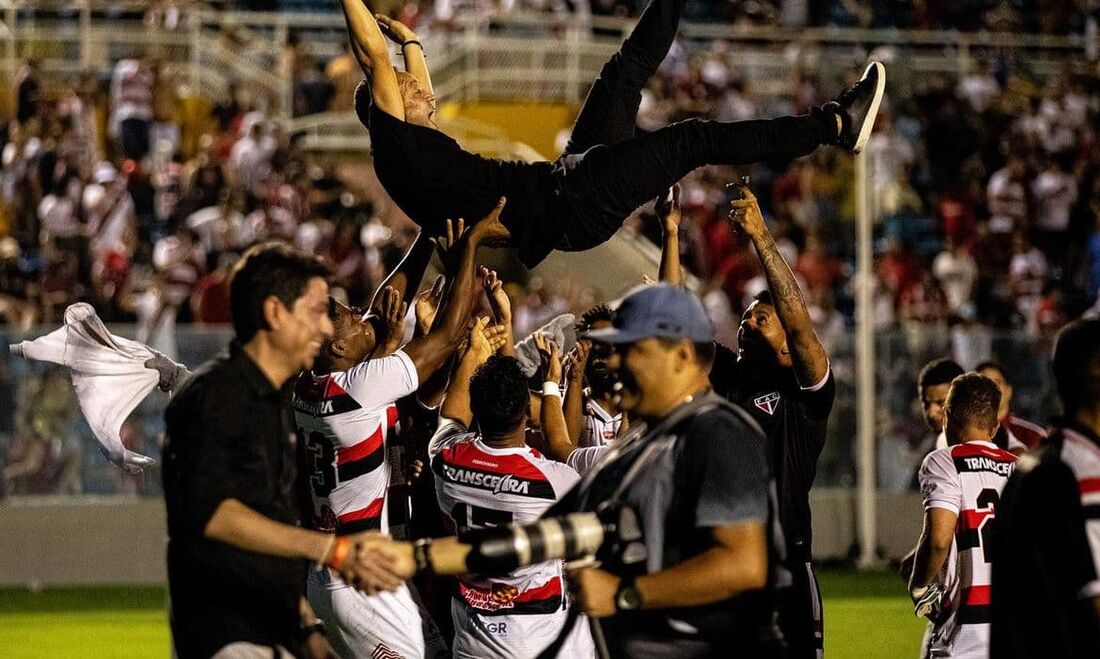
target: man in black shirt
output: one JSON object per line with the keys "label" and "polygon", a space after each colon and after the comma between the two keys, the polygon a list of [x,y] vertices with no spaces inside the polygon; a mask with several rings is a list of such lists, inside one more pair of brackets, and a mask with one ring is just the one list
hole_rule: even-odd
{"label": "man in black shirt", "polygon": [[795,278],[765,224],[755,197],[742,185],[743,198],[732,202],[731,220],[754,244],[771,290],[759,294],[743,315],[738,334],[739,349],[737,353],[718,343],[710,380],[716,392],[747,410],[764,431],[779,495],[779,517],[786,538],[787,566],[793,577],[793,587],[783,592],[780,605],[780,625],[794,659],[823,656],[822,606],[812,565],[812,537],[809,492],[815,478],[817,462],[825,442],[827,425],[835,395],[835,383],[826,353],[816,335]]}
{"label": "man in black shirt", "polygon": [[586,613],[605,620],[613,656],[684,657],[738,656],[755,657],[782,656],[782,641],[775,625],[774,588],[789,582],[789,575],[781,574],[782,538],[776,523],[776,507],[763,434],[746,413],[711,393],[707,373],[713,353],[713,329],[698,298],[677,287],[661,284],[636,288],[618,306],[611,328],[588,331],[588,338],[616,348],[609,363],[620,385],[621,406],[637,423],[612,446],[578,450],[603,452],[576,487],[546,515],[593,510],[608,501],[620,501],[637,512],[647,554],[643,564],[609,558],[599,569],[585,569],[574,574]]}
{"label": "man in black shirt", "polygon": [[1070,323],[1059,335],[1053,357],[1053,373],[1065,413],[1046,442],[1036,450],[1021,457],[996,506],[992,602],[991,657],[1015,659],[1049,657],[1079,659],[1100,657],[1100,319]]}
{"label": "man in black shirt", "polygon": [[[449,217],[484,217],[501,195],[510,200],[502,218],[524,264],[533,268],[553,250],[587,251],[609,239],[632,212],[693,170],[707,164],[741,164],[798,157],[830,144],[858,152],[869,137],[885,88],[885,67],[872,61],[861,80],[829,102],[802,116],[743,122],[686,120],[643,135],[635,135],[636,117],[645,85],[666,57],[676,35],[686,0],[652,0],[619,51],[602,67],[578,115],[564,153],[553,162],[516,162],[485,158],[462,149],[454,139],[439,131],[434,121],[435,101],[421,41],[407,26],[383,16],[375,17],[364,0],[341,0],[353,47],[367,80],[356,92],[356,112],[370,132],[376,174],[393,201],[417,223],[433,232]],[[400,45],[406,70],[395,72],[385,37]]]}
{"label": "man in black shirt", "polygon": [[340,538],[300,528],[296,492],[295,434],[290,404],[291,377],[311,366],[323,340],[333,332],[328,316],[327,267],[278,243],[251,248],[235,267],[230,285],[231,311],[236,338],[227,354],[206,364],[181,386],[166,410],[167,438],[163,453],[163,474],[169,538],[167,557],[174,647],[180,658],[224,656],[263,647],[269,656],[331,656],[331,650],[302,595],[309,561],[341,571],[346,580],[369,592],[396,588],[413,567],[391,552],[392,542],[369,534]]}

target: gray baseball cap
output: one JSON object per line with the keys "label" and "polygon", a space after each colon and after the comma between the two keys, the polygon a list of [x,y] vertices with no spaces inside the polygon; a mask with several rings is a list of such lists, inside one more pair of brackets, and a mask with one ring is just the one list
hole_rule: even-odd
{"label": "gray baseball cap", "polygon": [[615,306],[613,318],[613,327],[586,331],[583,336],[594,341],[613,344],[630,343],[646,338],[687,339],[696,343],[714,341],[713,327],[700,300],[692,293],[680,287],[664,283],[639,285],[627,293]]}

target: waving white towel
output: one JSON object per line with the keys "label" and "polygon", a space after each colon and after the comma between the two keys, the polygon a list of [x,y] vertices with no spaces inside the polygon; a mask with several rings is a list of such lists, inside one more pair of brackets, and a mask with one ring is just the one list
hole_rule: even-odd
{"label": "waving white towel", "polygon": [[143,344],[110,334],[90,304],[78,303],[67,307],[64,316],[64,325],[56,331],[31,341],[26,341],[9,346],[13,355],[63,365],[69,368],[80,407],[104,453],[111,462],[133,473],[155,464],[157,460],[126,449],[120,438],[121,426],[130,414],[158,384],[160,377],[158,371],[145,367],[145,362],[156,355]]}

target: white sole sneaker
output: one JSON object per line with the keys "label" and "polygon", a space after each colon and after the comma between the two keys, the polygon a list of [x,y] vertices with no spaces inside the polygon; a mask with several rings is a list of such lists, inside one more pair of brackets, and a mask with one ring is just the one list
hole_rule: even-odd
{"label": "white sole sneaker", "polygon": [[877,78],[875,90],[866,114],[863,119],[852,153],[859,153],[869,140],[880,106],[885,91],[886,77],[886,71],[884,65],[879,62],[872,62],[865,71],[863,78],[867,77],[873,69],[877,71]]}

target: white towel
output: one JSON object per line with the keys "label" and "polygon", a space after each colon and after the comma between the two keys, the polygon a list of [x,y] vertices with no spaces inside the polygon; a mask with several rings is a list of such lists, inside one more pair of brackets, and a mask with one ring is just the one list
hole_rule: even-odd
{"label": "white towel", "polygon": [[69,368],[80,407],[104,453],[111,462],[133,473],[155,464],[157,460],[126,449],[120,438],[121,427],[130,414],[158,384],[159,373],[143,365],[155,354],[143,344],[110,334],[91,306],[85,302],[68,306],[64,315],[64,325],[56,331],[31,341],[26,341],[9,346],[13,355],[62,365]]}

